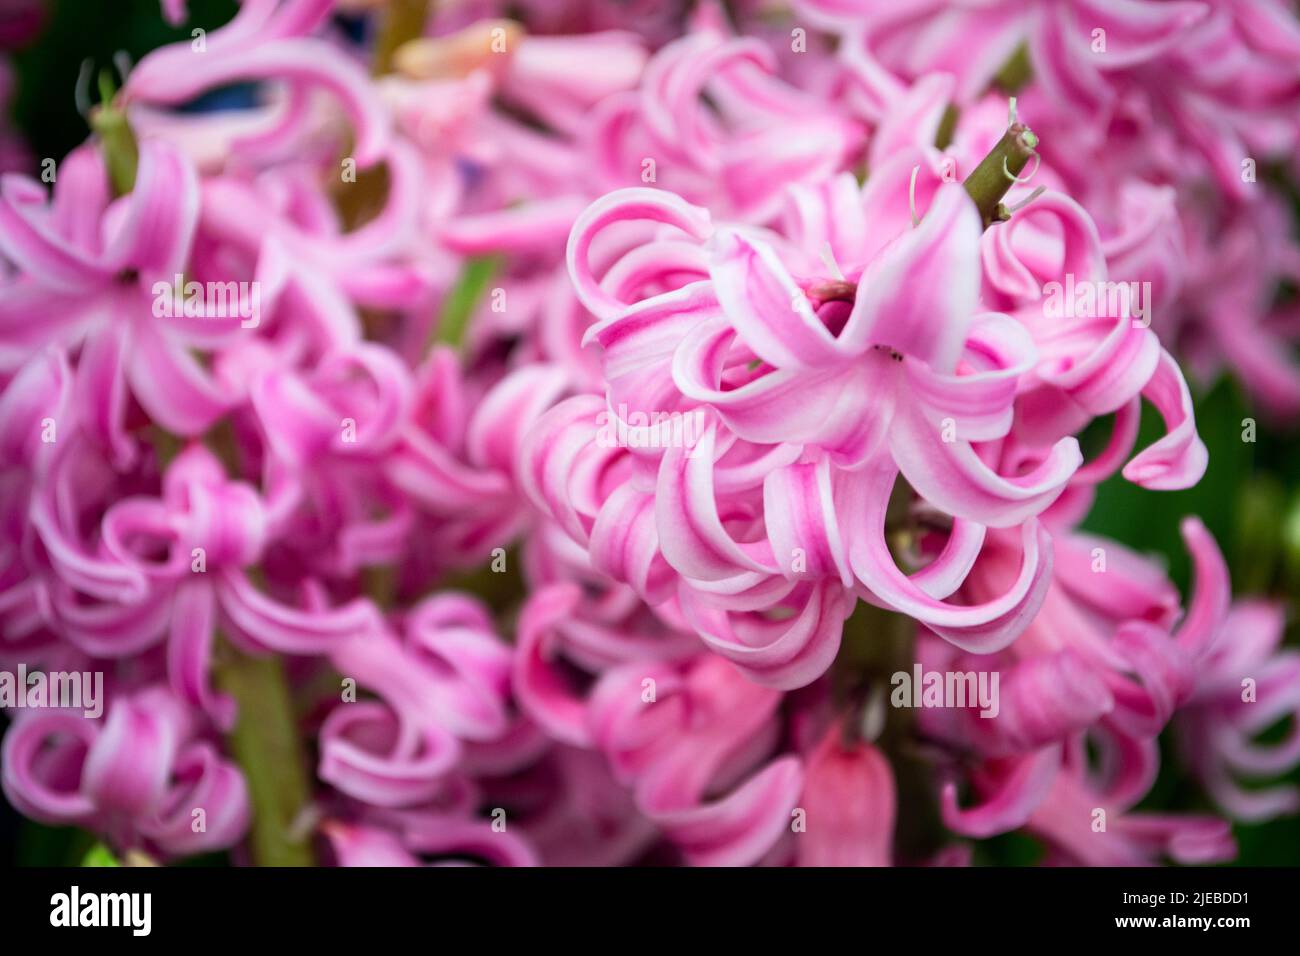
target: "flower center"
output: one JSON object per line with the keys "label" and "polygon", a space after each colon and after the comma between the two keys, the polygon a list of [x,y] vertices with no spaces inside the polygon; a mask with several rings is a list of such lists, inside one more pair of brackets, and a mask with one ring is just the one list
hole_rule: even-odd
{"label": "flower center", "polygon": [[814,282],[807,288],[806,294],[813,303],[814,309],[820,308],[822,304],[832,301],[842,301],[852,303],[856,297],[857,284],[846,280],[838,279],[827,279]]}
{"label": "flower center", "polygon": [[842,279],[825,279],[812,282],[805,290],[805,294],[815,314],[833,335],[838,336],[843,329],[852,311],[858,284]]}

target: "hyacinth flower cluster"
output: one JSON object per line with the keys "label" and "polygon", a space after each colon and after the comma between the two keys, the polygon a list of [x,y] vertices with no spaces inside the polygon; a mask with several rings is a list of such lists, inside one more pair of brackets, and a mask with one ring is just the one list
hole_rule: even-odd
{"label": "hyacinth flower cluster", "polygon": [[[464,3],[244,0],[232,21],[209,31],[171,0],[159,10],[183,37],[104,77],[86,141],[43,172],[16,138],[0,193],[0,670],[103,675],[103,713],[6,701],[0,775],[6,801],[33,821],[90,830],[117,857],[165,862],[224,851],[235,864],[307,865],[969,865],[984,841],[1017,830],[1064,865],[1222,862],[1237,855],[1232,825],[1300,813],[1300,790],[1281,779],[1300,765],[1300,653],[1284,646],[1287,607],[1269,596],[1236,597],[1221,546],[1194,514],[1181,524],[1194,584],[1184,596],[1159,560],[1085,528],[1103,482],[1126,482],[1152,497],[1196,486],[1216,453],[1198,434],[1193,395],[1227,366],[1270,428],[1300,422],[1299,313],[1278,287],[1300,282],[1287,184],[1300,179],[1300,22],[1285,2],[806,0],[785,4]],[[1205,809],[1170,813],[1140,807],[1170,759]],[[237,109],[192,106],[230,88],[254,91]],[[1144,406],[1164,424],[1155,439],[1138,441]]]}

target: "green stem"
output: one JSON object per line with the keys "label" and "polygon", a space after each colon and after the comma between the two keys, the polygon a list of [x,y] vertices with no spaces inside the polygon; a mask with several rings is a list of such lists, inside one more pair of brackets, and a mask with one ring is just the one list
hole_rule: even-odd
{"label": "green stem", "polygon": [[993,81],[995,86],[1009,94],[1014,94],[1026,85],[1032,77],[1032,63],[1027,44],[1021,43],[995,76]]}
{"label": "green stem", "polygon": [[[862,700],[871,687],[888,687],[891,675],[899,670],[911,670],[914,633],[914,624],[906,617],[860,600],[844,625],[841,649],[834,663],[833,675],[836,692],[842,701],[849,703]],[[886,727],[897,723],[891,719]]]}
{"label": "green stem", "polygon": [[[845,623],[841,648],[832,669],[833,685],[841,705],[856,713],[871,694],[880,695],[888,702],[894,673],[912,671],[915,655],[916,622],[907,617],[860,601]],[[936,801],[932,767],[919,750],[915,734],[915,718],[911,709],[886,706],[884,728],[875,743],[888,757],[895,776],[899,811],[895,837],[896,854],[902,859],[915,862],[930,857],[947,841]],[[850,730],[856,729],[855,722],[850,720]]]}
{"label": "green stem", "polygon": [[99,86],[102,103],[91,112],[90,124],[98,137],[113,190],[116,197],[128,194],[133,190],[138,172],[139,154],[138,142],[124,110],[114,104],[115,93],[111,78],[107,71],[100,71]]}
{"label": "green stem", "polygon": [[217,676],[217,684],[238,702],[238,722],[228,738],[229,748],[245,774],[252,810],[251,853],[256,866],[298,867],[315,865],[309,836],[294,835],[290,831],[310,798],[309,780],[298,739],[292,701],[281,660],[275,656],[252,657],[225,645]]}
{"label": "green stem", "polygon": [[960,109],[954,104],[949,104],[945,110],[936,133],[935,145],[938,150],[945,150],[952,142],[960,115]]}
{"label": "green stem", "polygon": [[1019,174],[1024,170],[1040,141],[1029,127],[1017,121],[1009,126],[1003,136],[965,181],[963,185],[976,203],[986,228],[994,222],[1007,220],[1010,215],[1001,201]]}

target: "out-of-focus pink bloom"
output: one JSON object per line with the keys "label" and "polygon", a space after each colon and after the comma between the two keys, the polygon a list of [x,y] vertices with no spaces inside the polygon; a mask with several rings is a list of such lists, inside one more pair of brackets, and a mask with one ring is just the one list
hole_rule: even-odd
{"label": "out-of-focus pink bloom", "polygon": [[[563,675],[548,661],[546,645],[578,598],[572,587],[556,587],[536,592],[523,611],[514,683],[521,706],[552,735],[579,746],[596,747],[609,759],[616,778],[633,787],[637,806],[694,865],[749,865],[765,858],[788,828],[802,782],[801,762],[792,755],[768,759],[779,741],[778,694],[750,683],[725,661],[706,655],[681,668],[646,662],[625,664],[605,670],[586,699],[565,686]],[[727,795],[713,800],[708,795],[725,790]]]}
{"label": "out-of-focus pink bloom", "polygon": [[654,823],[637,809],[635,795],[613,777],[603,753],[554,744],[545,758],[526,771],[502,781],[493,781],[486,789],[488,799],[517,808],[516,815],[522,815],[521,826],[530,843],[536,847],[544,866],[614,866],[634,864],[662,838]]}
{"label": "out-of-focus pink bloom", "polygon": [[[1062,766],[1027,823],[1030,830],[1047,840],[1053,852],[1051,861],[1071,865],[1116,866],[1152,865],[1166,859],[1185,864],[1215,863],[1233,859],[1237,847],[1228,823],[1212,816],[1132,812],[1132,807],[1154,780],[1156,758],[1155,746],[1120,739],[1114,759],[1117,770],[1113,781],[1100,780],[1087,769],[1085,748],[1081,738],[1067,753]],[[1131,785],[1139,779],[1143,786]]]}
{"label": "out-of-focus pink bloom", "polygon": [[[242,320],[236,316],[154,317],[160,282],[168,295],[188,260],[198,212],[198,184],[193,170],[178,152],[163,142],[143,142],[136,185],[129,197],[111,203],[104,165],[92,146],[81,147],[62,162],[52,201],[46,202],[42,186],[24,177],[6,177],[0,192],[0,250],[22,273],[7,285],[0,320],[8,347],[4,354],[22,357],[51,342],[80,347],[74,400],[82,426],[124,463],[136,452],[125,431],[126,397],[133,394],[153,420],[179,435],[198,435],[231,407],[231,401],[191,353],[193,347],[211,347],[238,331]],[[38,313],[46,317],[40,323],[31,320]]]}
{"label": "out-of-focus pink bloom", "polygon": [[443,564],[462,565],[487,558],[492,550],[508,542],[528,519],[514,490],[515,451],[537,418],[565,390],[565,377],[558,369],[542,365],[525,365],[497,383],[486,395],[481,396],[473,413],[468,413],[466,391],[452,351],[436,348],[418,373],[416,407],[398,443],[383,465],[386,477],[416,505],[438,521],[440,534],[448,541],[451,560]]}
{"label": "out-of-focus pink bloom", "polygon": [[[305,181],[319,174],[314,164],[266,173],[251,179],[240,175],[213,176],[203,180],[201,232],[208,258],[227,269],[240,266],[260,284],[261,310],[271,328],[303,325],[319,342],[346,345],[360,338],[360,324],[347,304],[376,309],[407,309],[428,306],[431,291],[444,277],[445,265],[414,250],[422,208],[419,186],[420,175],[417,157],[405,144],[395,144],[387,157],[389,191],[376,215],[357,228],[345,231],[327,197]],[[300,347],[307,344],[291,338],[286,343]]]}
{"label": "out-of-focus pink bloom", "polygon": [[323,825],[340,865],[351,867],[409,867],[422,865],[425,859],[431,860],[429,865],[444,866],[464,865],[479,862],[501,866],[535,866],[538,862],[535,854],[525,841],[507,832],[494,832],[489,821],[457,821],[419,831],[405,832],[399,836],[391,831],[371,826],[330,821]]}
{"label": "out-of-focus pink bloom", "polygon": [[[573,135],[584,134],[589,121],[589,111],[607,97],[635,87],[641,79],[647,56],[642,43],[632,34],[620,31],[608,31],[574,36],[524,36],[506,71],[501,94],[510,103],[543,120],[550,129]],[[586,63],[587,69],[575,72],[574,63]]]}
{"label": "out-of-focus pink bloom", "polygon": [[174,26],[185,22],[188,16],[188,0],[161,0],[162,12],[168,23]]}
{"label": "out-of-focus pink bloom", "polygon": [[359,167],[370,166],[384,155],[390,133],[389,124],[369,84],[364,70],[335,46],[311,35],[328,15],[334,0],[254,0],[243,4],[232,22],[204,37],[202,43],[187,40],[155,50],[141,60],[130,73],[122,92],[124,104],[181,105],[207,90],[239,81],[273,81],[288,84],[288,105],[274,126],[259,135],[261,141],[291,139],[311,115],[312,94],[325,90],[332,95],[352,123],[353,155]]}
{"label": "out-of-focus pink bloom", "polygon": [[944,790],[944,820],[949,828],[969,836],[985,837],[1023,826],[1048,841],[1056,862],[1074,865],[1147,865],[1165,858],[1184,863],[1216,862],[1232,858],[1236,851],[1229,824],[1213,817],[1135,813],[1130,810],[1154,782],[1158,761],[1154,741],[1129,738],[1117,733],[1098,738],[1111,769],[1094,772],[1089,768],[1083,734],[1074,735],[1067,745],[1050,745],[1023,759],[987,760],[972,773],[973,782],[984,798],[978,809],[958,810],[953,785]]}
{"label": "out-of-focus pink bloom", "polygon": [[92,615],[72,600],[52,605],[57,618],[89,652],[108,657],[134,653],[166,635],[169,679],[179,698],[206,710],[220,726],[229,727],[234,721],[233,703],[209,690],[210,657],[218,625],[235,642],[259,652],[322,653],[348,636],[377,627],[375,607],[363,598],[336,609],[316,604],[305,609],[283,604],[256,588],[243,570],[258,560],[267,532],[265,509],[252,487],[226,479],[221,465],[205,447],[196,444],[176,457],[165,476],[163,498],[127,497],[113,504],[103,517],[102,553],[148,583],[147,595],[140,605],[153,613],[145,615],[129,604],[102,606]]}
{"label": "out-of-focus pink bloom", "polygon": [[1300,245],[1287,236],[1293,224],[1284,197],[1261,192],[1253,204],[1240,210],[1198,211],[1184,217],[1187,280],[1173,334],[1187,365],[1203,379],[1209,379],[1226,364],[1236,372],[1243,386],[1272,416],[1287,424],[1300,417],[1300,367],[1288,351],[1300,334],[1300,312],[1295,305],[1274,306],[1280,284],[1300,282]]}
{"label": "out-of-focus pink bloom", "polygon": [[750,38],[729,38],[707,27],[691,33],[662,48],[648,64],[640,90],[606,98],[591,121],[586,136],[605,190],[647,181],[745,220],[765,222],[779,211],[785,187],[792,183],[815,183],[849,166],[862,146],[863,128],[831,103],[800,90],[776,76],[776,61],[768,47]]}
{"label": "out-of-focus pink bloom", "polygon": [[228,848],[243,836],[250,817],[245,783],[238,769],[220,756],[213,744],[199,736],[185,705],[162,688],[150,688],[116,700],[101,721],[57,710],[25,712],[4,737],[2,781],[7,799],[25,814],[49,824],[82,826],[100,833],[119,850],[138,848],[172,857]]}
{"label": "out-of-focus pink bloom", "polygon": [[[1196,728],[1195,688],[1223,652],[1222,625],[1229,598],[1226,568],[1213,540],[1198,521],[1188,520],[1182,529],[1197,568],[1196,593],[1175,630],[1171,587],[1159,572],[1112,542],[1077,537],[1065,539],[1057,578],[1039,615],[1012,648],[993,658],[958,657],[938,641],[921,641],[920,659],[928,670],[944,672],[995,671],[1001,676],[997,713],[980,717],[978,704],[963,709],[922,711],[921,722],[928,736],[982,760],[969,775],[980,800],[968,809],[958,805],[955,781],[943,789],[944,819],[949,828],[971,836],[987,836],[1025,825],[1043,836],[1071,861],[1105,866],[1151,862],[1163,854],[1185,863],[1224,859],[1233,853],[1227,824],[1208,818],[1132,814],[1128,811],[1154,783],[1158,758],[1154,740],[1180,707],[1191,708],[1187,727]],[[1271,713],[1260,717],[1265,723],[1295,706],[1288,682],[1289,662],[1279,660]],[[1091,771],[1083,745],[1085,738],[1104,748],[1101,770]],[[1199,766],[1223,780],[1224,769],[1209,747]],[[992,569],[986,566],[970,577],[974,584]],[[1286,767],[1285,746],[1272,770]]]}
{"label": "out-of-focus pink bloom", "polygon": [[807,760],[801,806],[806,814],[806,830],[797,836],[797,859],[800,866],[889,866],[892,862],[892,845],[896,806],[894,778],[887,758],[870,742],[845,742],[843,727],[837,723],[832,726]]}
{"label": "out-of-focus pink bloom", "polygon": [[507,699],[511,661],[508,648],[495,635],[485,609],[470,599],[445,593],[412,608],[405,621],[405,640],[400,642],[388,632],[377,631],[342,642],[331,654],[331,661],[343,676],[380,695],[383,702],[355,701],[337,705],[321,727],[321,777],[352,797],[377,806],[406,806],[430,799],[443,786],[443,776],[460,760],[460,739],[488,743],[504,736],[510,727]]}
{"label": "out-of-focus pink bloom", "polygon": [[22,46],[38,34],[46,19],[45,4],[40,0],[9,0],[0,14],[0,50],[9,50]]}
{"label": "out-of-focus pink bloom", "polygon": [[[1199,660],[1194,691],[1176,719],[1183,757],[1223,811],[1239,821],[1258,821],[1295,812],[1300,805],[1300,793],[1294,785],[1282,784],[1264,789],[1243,787],[1240,781],[1282,776],[1300,764],[1300,653],[1279,647],[1284,634],[1284,610],[1277,604],[1260,600],[1241,600],[1215,623],[1217,634],[1209,653]],[[1257,736],[1290,716],[1292,723],[1286,736],[1276,742],[1258,743]]]}
{"label": "out-of-focus pink bloom", "polygon": [[956,101],[966,103],[981,95],[1022,43],[1027,43],[1036,79],[1083,115],[1112,109],[1116,97],[1110,79],[1117,71],[1121,76],[1149,63],[1176,46],[1209,12],[1205,4],[1193,2],[1149,3],[1142,0],[1077,0],[1071,3],[962,0],[952,4],[938,0],[907,0],[898,4],[872,0],[800,0],[800,10],[846,38],[846,60],[855,67],[868,85],[880,84],[879,66],[907,82],[930,72],[951,72],[957,78]]}
{"label": "out-of-focus pink bloom", "polygon": [[[1189,519],[1182,529],[1197,570],[1196,591],[1180,623],[1176,591],[1159,568],[1113,541],[1075,533],[1062,533],[1056,537],[1054,576],[1038,615],[1013,646],[997,658],[942,661],[943,649],[922,643],[933,668],[982,669],[992,664],[1010,669],[1003,676],[1004,713],[996,720],[963,721],[964,728],[975,735],[968,743],[993,753],[1030,749],[1084,728],[1102,716],[1136,736],[1155,736],[1165,725],[1176,708],[1188,700],[1197,667],[1214,645],[1218,620],[1226,608],[1229,596],[1226,566],[1213,540],[1198,520]],[[1015,553],[995,544],[985,551],[964,586],[971,600],[1001,588],[1014,569]]]}

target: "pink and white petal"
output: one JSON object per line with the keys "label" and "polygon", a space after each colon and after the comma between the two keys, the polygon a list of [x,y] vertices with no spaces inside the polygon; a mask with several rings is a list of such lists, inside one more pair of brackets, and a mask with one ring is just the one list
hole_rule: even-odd
{"label": "pink and white petal", "polygon": [[672,810],[679,782],[671,772],[658,772],[647,777],[637,786],[638,805],[661,826],[671,841],[680,846],[688,863],[695,866],[748,866],[760,860],[788,827],[791,813],[799,798],[803,782],[803,769],[798,757],[788,756],[774,761],[720,801]]}
{"label": "pink and white petal", "polygon": [[382,159],[389,142],[390,123],[364,70],[339,49],[321,39],[293,37],[222,50],[219,57],[211,49],[200,55],[188,51],[188,45],[167,49],[168,58],[157,55],[142,60],[133,71],[122,93],[127,102],[142,101],[172,105],[182,104],[209,89],[238,81],[271,80],[330,91],[353,123],[354,157],[362,168]]}
{"label": "pink and white petal", "polygon": [[907,389],[923,406],[932,423],[942,426],[944,419],[951,419],[956,433],[970,441],[987,441],[1005,436],[1012,425],[1014,402],[1021,378],[1033,365],[1036,353],[1032,340],[1022,326],[1007,315],[991,314],[975,318],[965,346],[962,373],[953,375],[935,373],[923,364],[911,361],[904,362]]}
{"label": "pink and white petal", "polygon": [[794,464],[772,470],[763,483],[764,519],[775,562],[787,577],[838,577],[845,588],[853,587],[853,577],[834,507],[833,477],[829,458],[823,457],[816,461]]}
{"label": "pink and white petal", "polygon": [[5,467],[21,463],[30,465],[37,459],[43,445],[48,422],[53,422],[55,429],[53,436],[57,441],[59,428],[69,429],[72,423],[66,418],[70,396],[76,386],[65,352],[58,347],[50,347],[32,356],[0,392],[0,461]]}
{"label": "pink and white petal", "polygon": [[[95,817],[95,804],[79,785],[83,774],[85,754],[93,744],[99,732],[100,724],[85,719],[81,714],[58,711],[31,711],[21,719],[15,721],[5,734],[0,755],[0,777],[6,797],[13,807],[30,818],[53,825],[87,825]],[[68,789],[65,774],[72,774],[78,786]]]}
{"label": "pink and white petal", "polygon": [[693,449],[668,448],[663,456],[656,486],[655,511],[661,551],[669,564],[678,572],[688,577],[710,580],[728,578],[741,571],[774,572],[775,567],[766,541],[742,544],[734,540],[724,527],[714,489],[713,475],[717,432],[717,423],[710,423]]}
{"label": "pink and white petal", "polygon": [[1096,225],[1086,211],[1071,198],[1050,188],[1010,220],[982,233],[980,253],[985,281],[992,291],[1007,297],[1014,304],[1037,303],[1046,293],[1043,288],[1052,282],[1063,283],[1072,275],[1076,283],[1104,280],[1107,274],[1104,251]]}
{"label": "pink and white petal", "polygon": [[985,541],[987,529],[982,525],[956,517],[953,521],[952,529],[941,552],[923,568],[909,575],[909,580],[921,590],[933,598],[941,600],[956,592],[965,580],[976,563]]}
{"label": "pink and white petal", "polygon": [[1074,35],[1081,46],[1090,50],[1095,29],[1103,29],[1106,40],[1105,53],[1094,58],[1097,68],[1103,71],[1127,69],[1151,61],[1187,40],[1190,31],[1204,21],[1211,11],[1210,5],[1199,2],[1172,2],[1153,4],[1130,0],[1076,0],[1065,19],[1074,29]]}
{"label": "pink and white petal", "polygon": [[1161,351],[1156,335],[1125,314],[1112,317],[1070,321],[1059,332],[1040,335],[1042,361],[1036,371],[1041,380],[1068,393],[1072,401],[1094,416],[1108,414],[1117,410],[1146,387],[1157,370]]}
{"label": "pink and white petal", "polygon": [[160,329],[149,331],[142,328],[132,339],[132,349],[126,360],[126,375],[134,395],[153,420],[167,431],[183,436],[198,437],[232,407],[233,399],[202,366],[185,346]]}
{"label": "pink and white petal", "polygon": [[[221,758],[214,747],[205,740],[186,745],[173,765],[174,784],[164,802],[164,809],[155,820],[141,824],[141,830],[168,854],[182,856],[231,847],[241,839],[247,830],[251,814],[247,788],[243,775],[236,765]],[[205,811],[205,827],[196,831],[193,811],[199,807]]]}
{"label": "pink and white petal", "polygon": [[187,731],[187,717],[178,701],[164,693],[146,691],[138,695],[118,700],[110,709],[99,734],[87,755],[82,780],[82,791],[95,802],[97,810],[111,819],[114,812],[131,818],[146,815],[160,807],[180,744]]}
{"label": "pink and white petal", "polygon": [[598,319],[608,319],[624,309],[630,304],[614,297],[603,289],[592,271],[590,260],[590,246],[598,234],[615,223],[640,220],[658,222],[677,227],[689,236],[702,241],[709,236],[713,228],[707,211],[689,204],[674,194],[660,190],[639,187],[614,191],[593,202],[578,218],[571,231],[566,252],[567,266],[579,299]]}
{"label": "pink and white petal", "polygon": [[233,627],[237,636],[255,648],[262,648],[282,654],[318,655],[329,652],[335,644],[380,627],[380,615],[372,603],[360,598],[335,608],[301,609],[284,604],[260,592],[240,570],[228,569],[219,572],[217,591],[223,621]]}
{"label": "pink and white petal", "polygon": [[892,457],[908,481],[925,499],[947,513],[993,527],[1011,527],[1043,512],[1061,493],[1083,459],[1076,438],[1061,438],[1041,463],[1029,473],[1009,478],[997,473],[984,463],[973,447],[958,434],[950,441],[944,441],[944,430],[928,422],[918,406],[900,403],[888,437]]}
{"label": "pink and white petal", "polygon": [[954,77],[947,73],[932,73],[918,79],[888,113],[873,135],[868,160],[868,168],[875,169],[881,166],[885,160],[903,151],[933,147],[944,113],[952,102],[955,85]]}
{"label": "pink and white petal", "polygon": [[212,587],[205,581],[185,581],[177,588],[173,602],[171,628],[168,642],[167,663],[169,681],[173,689],[182,700],[208,714],[218,729],[227,732],[233,728],[236,715],[236,703],[230,696],[213,691],[211,683],[212,657],[216,627],[216,597]]}
{"label": "pink and white petal", "polygon": [[786,188],[787,206],[784,218],[784,232],[798,248],[806,250],[821,250],[829,246],[834,261],[838,263],[858,263],[867,259],[868,223],[863,213],[859,186],[852,173],[842,173],[818,183],[795,183]]}
{"label": "pink and white petal", "polygon": [[[589,514],[581,513],[576,498],[599,500],[601,496],[593,489],[583,489],[580,483],[585,477],[593,479],[593,472],[604,472],[610,458],[624,453],[621,448],[600,448],[598,419],[605,410],[605,401],[596,395],[578,395],[561,402],[541,416],[524,439],[518,458],[519,466],[517,480],[527,496],[542,512],[555,518],[574,541],[586,544],[597,508]],[[590,467],[594,458],[596,466]]]}
{"label": "pink and white petal", "polygon": [[33,210],[33,203],[22,192],[36,184],[24,178],[10,174],[0,177],[0,252],[25,274],[30,276],[49,289],[69,293],[87,293],[111,281],[113,270],[100,262],[98,256],[55,233],[47,209]]}
{"label": "pink and white petal", "polygon": [[770,604],[759,611],[731,611],[700,598],[684,585],[681,594],[682,608],[689,622],[708,647],[733,663],[755,684],[780,690],[791,690],[806,686],[821,677],[831,665],[840,646],[844,621],[850,612],[854,602],[851,594],[835,581],[822,581],[803,589],[802,595],[781,600],[779,607],[795,609],[795,616],[783,619],[772,619],[766,612],[773,609]]}
{"label": "pink and white petal", "polygon": [[171,592],[166,589],[158,589],[134,603],[113,602],[88,604],[60,587],[50,598],[50,619],[69,643],[88,655],[109,659],[131,657],[156,645],[164,638],[171,620]]}
{"label": "pink and white petal", "polygon": [[534,593],[521,611],[518,632],[517,652],[514,659],[512,685],[516,699],[525,713],[557,740],[579,747],[592,746],[587,717],[587,703],[574,693],[551,663],[558,651],[556,625],[573,615],[581,595],[576,585],[564,584],[547,587]]}
{"label": "pink and white petal", "polygon": [[317,773],[322,780],[357,800],[380,807],[417,806],[434,798],[445,785],[445,778],[455,767],[461,751],[456,738],[436,727],[424,727],[418,733],[401,727],[395,714],[380,702],[358,701],[337,706],[324,721],[320,730],[320,757]]}
{"label": "pink and white petal", "polygon": [[943,787],[941,800],[943,822],[949,829],[970,837],[986,838],[1018,828],[1026,824],[1036,808],[1046,799],[1054,781],[1060,771],[1061,753],[1059,746],[1049,746],[1026,756],[1006,761],[992,773],[986,773],[980,804],[966,809],[958,804],[956,783],[950,782]]}
{"label": "pink and white petal", "polygon": [[941,185],[919,225],[882,250],[868,265],[859,282],[855,305],[838,342],[846,352],[859,351],[868,344],[883,345],[928,364],[935,372],[952,372],[966,340],[967,330],[978,306],[980,278],[979,250],[981,225],[974,203],[959,183]]}
{"label": "pink and white petal", "polygon": [[566,242],[575,221],[588,205],[585,199],[577,195],[542,199],[516,207],[457,217],[439,227],[437,237],[444,246],[461,255],[481,255],[500,252],[516,255],[546,252]]}
{"label": "pink and white petal", "polygon": [[137,447],[126,431],[127,394],[126,355],[130,348],[129,339],[114,328],[104,328],[90,335],[83,345],[78,362],[74,394],[80,422],[92,439],[107,450],[118,467],[128,467],[135,459]]}
{"label": "pink and white petal", "polygon": [[330,820],[319,827],[329,840],[339,865],[346,867],[416,867],[420,865],[419,859],[409,852],[398,837],[389,831],[365,825],[345,823]]}
{"label": "pink and white petal", "polygon": [[710,273],[713,289],[724,315],[745,345],[768,364],[781,369],[824,366],[843,357],[826,325],[813,313],[811,304],[770,246],[731,229],[719,229],[710,240]]}
{"label": "pink and white petal", "polygon": [[58,184],[51,202],[51,223],[56,234],[64,237],[78,248],[91,252],[97,252],[102,248],[101,219],[111,200],[108,177],[99,146],[93,139],[73,150],[59,162],[57,168]]}
{"label": "pink and white petal", "polygon": [[858,360],[812,371],[772,370],[733,388],[721,387],[734,345],[734,331],[720,319],[703,323],[686,335],[673,359],[673,380],[684,396],[713,407],[729,429],[746,441],[775,445],[815,444],[828,451],[841,467],[856,467],[868,459],[885,439],[895,401],[897,365],[881,350],[872,350]]}
{"label": "pink and white petal", "polygon": [[1196,429],[1192,400],[1185,378],[1172,357],[1162,349],[1156,370],[1141,393],[1156,406],[1166,424],[1166,435],[1137,454],[1123,469],[1122,474],[1128,480],[1152,490],[1178,490],[1193,486],[1202,478],[1208,465],[1208,452]]}
{"label": "pink and white petal", "polygon": [[1036,520],[1025,521],[1022,527],[1022,559],[1018,576],[1006,592],[981,605],[953,605],[937,600],[899,570],[884,538],[885,511],[897,472],[889,465],[877,465],[841,485],[838,511],[843,526],[849,529],[849,559],[857,579],[881,602],[892,609],[915,618],[958,647],[973,653],[992,653],[1009,645],[1030,623],[1044,600],[1050,580],[1052,550],[1050,537]]}
{"label": "pink and white petal", "polygon": [[1195,574],[1195,586],[1186,616],[1180,624],[1177,634],[1177,643],[1194,659],[1212,650],[1223,629],[1231,601],[1231,587],[1228,569],[1222,553],[1213,537],[1198,518],[1188,517],[1183,520],[1180,529],[1185,543],[1192,557]]}
{"label": "pink and white petal", "polygon": [[126,205],[125,214],[115,233],[105,239],[105,263],[114,273],[132,268],[146,277],[157,277],[169,283],[187,267],[199,211],[198,177],[189,161],[176,147],[162,140],[150,139],[141,144],[136,182],[129,196],[119,201]]}
{"label": "pink and white petal", "polygon": [[589,550],[592,566],[616,580],[628,583],[649,603],[657,605],[668,598],[678,576],[661,555],[655,521],[654,497],[627,483],[618,487],[603,504],[592,529]]}
{"label": "pink and white petal", "polygon": [[700,281],[637,303],[589,327],[583,338],[584,345],[595,341],[603,348],[602,367],[606,380],[617,380],[643,368],[667,365],[684,336],[697,326],[719,316],[718,301],[709,282]]}
{"label": "pink and white petal", "polygon": [[519,367],[494,386],[480,401],[469,422],[466,434],[466,450],[472,462],[506,474],[513,474],[515,470],[514,457],[522,436],[536,421],[566,390],[569,378],[560,367],[536,364]]}

